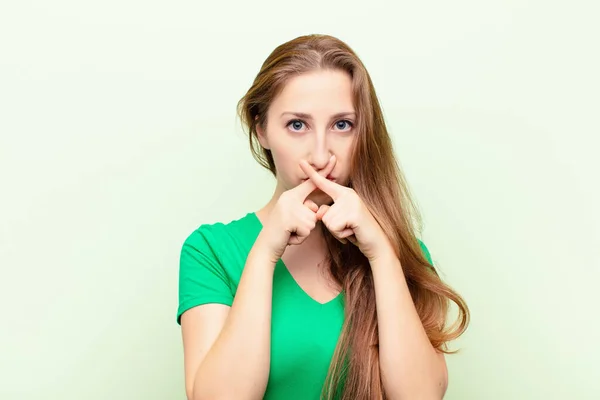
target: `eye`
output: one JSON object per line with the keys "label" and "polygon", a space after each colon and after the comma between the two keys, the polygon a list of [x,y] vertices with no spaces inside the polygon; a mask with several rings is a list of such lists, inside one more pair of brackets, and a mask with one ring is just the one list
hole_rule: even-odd
{"label": "eye", "polygon": [[294,131],[298,131],[302,130],[305,124],[302,120],[295,119],[288,122],[288,123],[286,126],[291,128],[293,132]]}
{"label": "eye", "polygon": [[335,127],[340,130],[345,131],[349,130],[353,127],[353,123],[351,121],[347,120],[341,120],[337,122],[336,121]]}

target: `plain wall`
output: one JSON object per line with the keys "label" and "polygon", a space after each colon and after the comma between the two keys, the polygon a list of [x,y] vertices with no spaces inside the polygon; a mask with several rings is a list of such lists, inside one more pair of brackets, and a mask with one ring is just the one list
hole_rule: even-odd
{"label": "plain wall", "polygon": [[59,1],[2,2],[0,16],[0,399],[184,399],[182,337],[176,321],[178,260],[181,243],[199,224],[233,219],[261,207],[270,198],[275,182],[252,158],[235,112],[238,99],[246,92],[264,59],[277,45],[305,33],[327,33],[341,38],[357,51],[372,75],[402,167],[424,218],[423,238],[444,278],[467,299],[473,318],[468,332],[452,346],[462,351],[447,358],[451,380],[446,399],[600,399],[598,356],[600,255],[600,182],[598,4],[590,1],[527,1],[323,2],[181,2],[126,0],[97,2]]}

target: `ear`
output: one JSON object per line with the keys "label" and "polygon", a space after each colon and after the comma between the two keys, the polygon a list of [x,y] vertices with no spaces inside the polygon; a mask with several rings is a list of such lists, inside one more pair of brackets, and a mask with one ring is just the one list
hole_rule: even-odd
{"label": "ear", "polygon": [[[268,139],[266,133],[261,124],[257,123],[256,126],[257,137],[259,141],[259,142],[264,149],[270,150],[270,147],[268,143]],[[255,118],[256,121],[260,120],[258,114]]]}

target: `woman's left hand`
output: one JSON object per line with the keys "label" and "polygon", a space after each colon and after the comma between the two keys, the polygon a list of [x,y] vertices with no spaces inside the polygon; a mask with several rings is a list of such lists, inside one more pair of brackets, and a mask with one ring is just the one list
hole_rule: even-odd
{"label": "woman's left hand", "polygon": [[390,252],[392,247],[387,236],[357,193],[353,189],[338,184],[327,179],[321,175],[306,161],[302,160],[300,165],[305,174],[313,181],[318,188],[331,197],[334,203],[330,205],[321,205],[317,213],[317,219],[321,220],[334,237],[344,243],[348,240],[358,247],[367,258],[372,261],[385,252]]}

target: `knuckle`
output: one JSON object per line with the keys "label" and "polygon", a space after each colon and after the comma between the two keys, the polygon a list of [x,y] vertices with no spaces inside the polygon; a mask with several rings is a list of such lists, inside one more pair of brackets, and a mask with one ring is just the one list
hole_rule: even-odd
{"label": "knuckle", "polygon": [[280,196],[279,201],[281,202],[285,202],[290,196],[290,191],[284,191]]}

